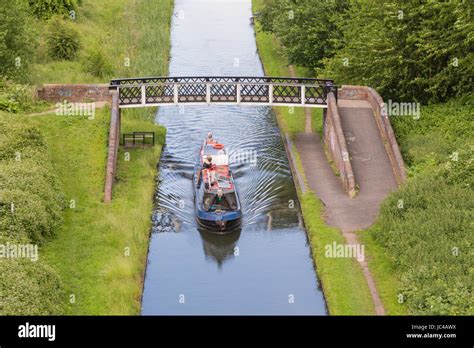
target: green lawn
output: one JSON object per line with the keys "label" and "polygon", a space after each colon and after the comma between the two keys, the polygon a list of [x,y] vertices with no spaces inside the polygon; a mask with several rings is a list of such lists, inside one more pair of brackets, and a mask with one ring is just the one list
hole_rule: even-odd
{"label": "green lawn", "polygon": [[[68,205],[64,215],[64,221],[55,238],[45,244],[42,252],[45,259],[57,269],[63,280],[68,294],[74,294],[76,302],[69,305],[69,314],[139,314],[140,300],[150,229],[154,180],[165,132],[163,127],[151,125],[147,122],[124,118],[123,125],[125,129],[142,129],[153,130],[157,133],[158,145],[151,149],[129,149],[130,160],[125,162],[124,149],[120,150],[118,167],[119,179],[114,188],[114,198],[111,204],[103,204],[103,194],[109,109],[105,108],[98,111],[94,120],[77,117],[49,116],[36,116],[31,119],[45,135],[55,170],[61,181]],[[76,205],[71,209],[71,199]]]}

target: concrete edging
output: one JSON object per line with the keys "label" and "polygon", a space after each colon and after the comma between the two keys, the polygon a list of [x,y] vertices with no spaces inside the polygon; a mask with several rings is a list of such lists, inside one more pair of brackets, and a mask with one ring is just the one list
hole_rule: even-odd
{"label": "concrete edging", "polygon": [[283,142],[287,156],[289,160],[290,171],[294,178],[294,182],[297,189],[300,189],[303,194],[306,192],[306,185],[302,176],[300,172],[297,167],[296,156],[294,150],[293,143],[288,133],[282,134]]}

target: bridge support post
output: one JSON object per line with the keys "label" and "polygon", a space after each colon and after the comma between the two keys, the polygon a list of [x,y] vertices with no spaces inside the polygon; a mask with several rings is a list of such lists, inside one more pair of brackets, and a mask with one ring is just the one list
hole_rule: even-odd
{"label": "bridge support post", "polygon": [[238,83],[236,85],[236,101],[238,105],[240,105],[241,99],[241,85],[242,84]]}
{"label": "bridge support post", "polygon": [[108,145],[108,154],[106,168],[106,174],[104,192],[104,203],[110,203],[112,199],[112,194],[113,186],[115,178],[117,166],[117,161],[118,151],[120,139],[121,113],[119,107],[119,96],[117,91],[111,91],[112,97],[111,117],[110,122]]}
{"label": "bridge support post", "polygon": [[211,85],[212,84],[208,83],[206,85],[206,101],[207,105],[210,105],[211,101]]}
{"label": "bridge support post", "polygon": [[327,108],[323,108],[323,118],[322,122],[323,122],[322,132],[323,142],[324,140],[325,134],[326,134],[325,130],[326,126],[327,110]]}

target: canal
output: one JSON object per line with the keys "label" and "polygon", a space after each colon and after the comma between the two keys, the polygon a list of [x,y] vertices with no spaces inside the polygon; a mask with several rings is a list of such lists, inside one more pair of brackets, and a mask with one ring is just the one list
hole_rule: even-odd
{"label": "canal", "polygon": [[[274,114],[269,107],[229,106],[172,106],[159,108],[156,121],[167,128],[166,143],[159,166],[153,220],[142,302],[142,315],[177,315],[184,314],[199,315],[220,314],[225,315],[292,314],[297,315],[326,314],[326,304],[315,271],[287,159]],[[176,0],[171,32],[171,58],[169,68],[169,76],[204,76],[208,75],[264,76],[257,51],[253,28],[249,23],[251,12],[251,0]],[[244,213],[244,218],[241,230],[225,235],[217,235],[198,228],[194,215],[192,176],[196,153],[209,130],[231,151],[231,168],[234,173]]]}

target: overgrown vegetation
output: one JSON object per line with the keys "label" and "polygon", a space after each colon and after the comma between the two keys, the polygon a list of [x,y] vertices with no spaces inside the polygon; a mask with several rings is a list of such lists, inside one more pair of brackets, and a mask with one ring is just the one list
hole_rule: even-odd
{"label": "overgrown vegetation", "polygon": [[[73,12],[77,9],[76,1],[72,0],[28,0],[29,7],[32,14],[36,17],[40,19],[48,19],[53,16],[56,15],[71,16]],[[77,1],[81,4],[81,0]]]}
{"label": "overgrown vegetation", "polygon": [[[64,196],[59,186],[59,182],[50,164],[45,141],[42,134],[21,119],[0,113],[0,244],[6,251],[9,245],[42,244],[53,236],[57,227],[61,224],[64,205]],[[3,258],[0,262],[0,271],[2,275],[0,282],[0,291],[2,298],[0,309],[0,315],[34,314],[61,314],[64,309],[64,304],[62,283],[57,273],[42,260],[18,258]]]}
{"label": "overgrown vegetation", "polygon": [[31,28],[30,23],[31,19],[28,12],[27,4],[23,1],[3,1],[0,7],[0,75],[4,78],[14,79],[18,81],[25,81],[28,75],[28,70],[31,63],[31,58],[33,54],[36,40],[34,31]]}
{"label": "overgrown vegetation", "polygon": [[48,53],[51,58],[58,60],[73,60],[77,55],[80,46],[79,33],[69,22],[57,17],[55,17],[49,21],[49,25],[46,40]]}
{"label": "overgrown vegetation", "polygon": [[[42,131],[47,142],[54,169],[61,179],[61,185],[67,204],[64,214],[64,222],[57,230],[57,237],[45,244],[41,254],[57,270],[63,281],[66,291],[67,314],[80,315],[137,315],[140,310],[140,299],[142,287],[142,278],[145,268],[150,228],[156,166],[164,140],[165,132],[163,127],[139,120],[123,117],[123,131],[142,129],[155,132],[157,144],[153,149],[120,149],[118,167],[120,177],[114,187],[114,197],[111,204],[103,204],[104,171],[106,159],[108,126],[111,111],[107,108],[97,110],[94,120],[89,120],[84,117],[64,117],[52,115],[34,117],[32,123]],[[129,152],[130,160],[126,161],[124,152]],[[74,303],[69,302],[71,293],[74,295]]]}
{"label": "overgrown vegetation", "polygon": [[410,314],[465,315],[472,314],[472,256],[471,252],[473,240],[472,225],[474,214],[474,145],[471,138],[471,131],[474,126],[474,107],[473,98],[467,97],[454,99],[446,103],[422,107],[420,120],[404,117],[393,121],[411,177],[407,184],[387,198],[383,204],[378,221],[366,234],[386,250],[396,273],[393,278],[399,278],[396,287],[397,293],[385,298],[385,303],[402,302]]}
{"label": "overgrown vegetation", "polygon": [[23,84],[15,83],[9,80],[4,79],[0,79],[0,111],[5,111],[10,113],[29,112],[43,108],[47,103],[39,101],[36,99],[34,86]]}

